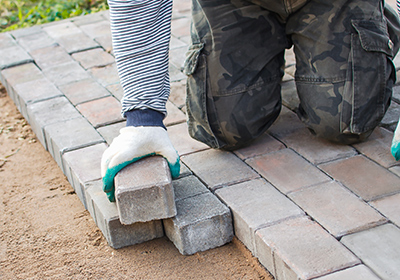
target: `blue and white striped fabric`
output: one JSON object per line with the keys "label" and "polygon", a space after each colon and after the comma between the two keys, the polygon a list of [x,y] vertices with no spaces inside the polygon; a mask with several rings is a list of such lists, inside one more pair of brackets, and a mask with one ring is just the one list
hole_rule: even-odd
{"label": "blue and white striped fabric", "polygon": [[110,19],[113,42],[113,48],[120,80],[124,91],[124,96],[122,100],[122,114],[133,109],[152,109],[160,112],[166,115],[166,104],[170,91],[170,85],[168,68],[169,60],[169,44],[171,28],[172,0],[109,0],[110,14]]}

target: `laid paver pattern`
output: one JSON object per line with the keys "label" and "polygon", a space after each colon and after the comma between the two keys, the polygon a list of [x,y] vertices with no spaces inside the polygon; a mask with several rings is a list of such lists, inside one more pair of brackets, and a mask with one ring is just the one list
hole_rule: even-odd
{"label": "laid paver pattern", "polygon": [[[187,132],[185,98],[185,75],[181,72],[186,50],[190,43],[190,0],[174,0],[170,61],[171,96],[167,104],[169,115],[165,120],[170,138],[182,158],[181,176],[173,182],[178,215],[171,219],[123,225],[120,221],[116,203],[110,203],[102,190],[100,167],[101,155],[125,123],[120,113],[120,101],[123,94],[113,56],[108,11],[0,34],[0,81],[45,148],[49,151],[66,176],[80,199],[112,247],[119,248],[160,237],[167,233],[182,253],[190,252],[193,242],[199,240],[202,231],[196,231],[196,226],[204,223],[205,232],[217,241],[210,247],[221,245],[229,239],[228,233],[220,244],[215,233],[222,229],[229,233],[229,226],[234,233],[276,279],[319,279],[323,280],[348,279],[400,279],[400,165],[390,154],[391,139],[400,113],[400,82],[394,86],[392,103],[382,123],[366,142],[353,145],[338,145],[314,137],[305,127],[294,112],[299,103],[294,82],[295,61],[293,49],[287,50],[285,75],[282,84],[282,110],[279,117],[269,130],[251,145],[233,152],[214,150],[192,139]],[[185,243],[186,228],[198,238]],[[400,55],[393,60],[400,74]],[[206,204],[217,202],[214,213]],[[195,223],[193,227],[185,226],[186,221]],[[395,7],[395,1],[389,0],[389,4]],[[197,244],[194,250],[202,250]]]}

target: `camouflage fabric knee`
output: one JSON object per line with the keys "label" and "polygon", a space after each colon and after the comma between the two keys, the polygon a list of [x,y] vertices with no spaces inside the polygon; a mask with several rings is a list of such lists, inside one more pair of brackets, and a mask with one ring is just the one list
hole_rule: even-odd
{"label": "camouflage fabric knee", "polygon": [[[390,59],[398,50],[398,20],[389,12],[383,13],[383,3],[379,0],[353,1],[317,1],[221,0],[217,1],[193,0],[192,44],[185,65],[185,72],[188,76],[187,85],[187,104],[189,131],[192,137],[205,143],[214,148],[234,149],[244,145],[260,135],[272,124],[279,114],[281,105],[280,86],[284,50],[294,44],[297,64],[296,81],[300,99],[299,117],[318,135],[336,141],[347,142],[362,138],[380,121],[389,103],[392,84],[395,76]],[[295,3],[290,8],[283,5],[288,2]]]}

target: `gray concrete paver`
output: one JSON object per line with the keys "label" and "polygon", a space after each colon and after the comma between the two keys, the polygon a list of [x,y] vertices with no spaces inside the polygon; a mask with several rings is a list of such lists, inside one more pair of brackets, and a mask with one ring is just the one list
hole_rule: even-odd
{"label": "gray concrete paver", "polygon": [[371,201],[370,204],[399,227],[400,227],[400,193],[394,195],[385,197],[374,201]]}
{"label": "gray concrete paver", "polygon": [[81,103],[108,96],[111,94],[103,87],[93,79],[87,79],[83,80],[75,81],[68,84],[62,85],[58,87],[61,92],[67,97],[72,104],[77,105]]}
{"label": "gray concrete paver", "polygon": [[330,274],[329,275],[317,278],[314,280],[379,280],[380,278],[373,273],[369,268],[363,265],[358,265],[354,267],[353,267],[340,271]]}

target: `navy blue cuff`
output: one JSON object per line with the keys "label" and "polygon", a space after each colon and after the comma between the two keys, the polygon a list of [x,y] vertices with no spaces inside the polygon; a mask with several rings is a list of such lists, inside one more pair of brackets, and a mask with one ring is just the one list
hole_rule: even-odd
{"label": "navy blue cuff", "polygon": [[164,116],[165,115],[157,111],[150,109],[135,109],[137,110],[133,110],[125,112],[125,116],[127,120],[126,125],[127,126],[132,126],[136,127],[141,126],[156,126],[163,127],[165,130],[166,128],[163,123]]}

